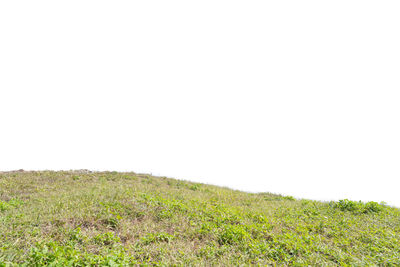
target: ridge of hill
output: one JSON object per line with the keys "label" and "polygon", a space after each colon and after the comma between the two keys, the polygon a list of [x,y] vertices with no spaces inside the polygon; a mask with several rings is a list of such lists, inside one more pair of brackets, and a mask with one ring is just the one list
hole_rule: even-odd
{"label": "ridge of hill", "polygon": [[272,265],[297,266],[319,265],[330,266],[369,266],[373,265],[400,266],[400,209],[374,202],[365,203],[346,200],[335,202],[320,202],[267,193],[248,193],[216,186],[134,173],[75,171],[38,171],[26,172],[22,171],[0,173],[0,266],[89,266],[174,265],[230,266],[245,265]]}

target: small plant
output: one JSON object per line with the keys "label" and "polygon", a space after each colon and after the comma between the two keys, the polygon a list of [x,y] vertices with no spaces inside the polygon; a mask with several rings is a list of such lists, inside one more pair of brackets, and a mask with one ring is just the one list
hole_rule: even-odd
{"label": "small plant", "polygon": [[74,246],[66,245],[61,245],[53,241],[46,243],[39,243],[31,249],[25,265],[22,266],[64,266],[126,266],[139,264],[133,259],[126,255],[123,250],[118,249],[114,250],[107,250],[99,254],[93,254],[85,252],[75,248]]}
{"label": "small plant", "polygon": [[1,201],[0,199],[0,212],[3,211],[5,211],[11,208],[21,206],[23,203],[24,202],[18,199],[15,198],[8,201]]}
{"label": "small plant", "polygon": [[214,223],[210,222],[204,222],[199,226],[201,227],[196,230],[196,237],[200,239],[204,239],[208,236],[216,229],[216,225]]}
{"label": "small plant", "polygon": [[158,220],[162,220],[172,218],[174,214],[171,210],[167,209],[164,209],[159,212],[157,212],[156,217]]}
{"label": "small plant", "polygon": [[8,210],[9,206],[9,204],[7,202],[3,201],[0,200],[0,212],[3,211]]}
{"label": "small plant", "polygon": [[260,214],[250,214],[250,216],[249,216],[254,222],[259,223],[266,223],[267,221],[266,217],[264,215]]}
{"label": "small plant", "polygon": [[99,204],[105,208],[102,212],[103,216],[104,216],[101,220],[101,222],[109,228],[112,229],[116,229],[119,225],[122,218],[121,214],[119,214],[123,211],[124,207],[117,203],[104,203],[102,202]]}
{"label": "small plant", "polygon": [[203,257],[207,259],[219,258],[220,257],[229,250],[229,247],[223,246],[219,246],[216,244],[211,244],[202,248],[197,252],[200,257]]}
{"label": "small plant", "polygon": [[168,242],[168,243],[174,239],[174,236],[164,232],[159,232],[161,233],[149,233],[144,237],[142,239],[143,244],[147,245],[152,243],[161,242]]}
{"label": "small plant", "polygon": [[119,223],[120,223],[118,218],[112,217],[111,216],[107,218],[101,220],[101,222],[109,228],[112,229],[116,229],[118,227]]}
{"label": "small plant", "polygon": [[120,241],[120,237],[116,236],[114,232],[104,232],[106,233],[99,234],[93,238],[94,242],[97,244],[102,245],[106,245],[106,246],[121,242]]}
{"label": "small plant", "polygon": [[135,176],[131,175],[126,175],[122,176],[123,179],[128,180],[135,180],[139,179]]}
{"label": "small plant", "polygon": [[191,190],[196,191],[200,189],[200,186],[196,184],[192,185],[188,188]]}
{"label": "small plant", "polygon": [[338,208],[343,211],[351,211],[353,212],[359,209],[360,204],[354,201],[351,201],[347,199],[343,199],[345,200],[340,200],[336,203],[334,205],[335,208]]}
{"label": "small plant", "polygon": [[371,201],[371,202],[366,202],[363,208],[363,213],[375,213],[379,212],[383,210],[383,205],[379,204],[379,203]]}
{"label": "small plant", "polygon": [[250,238],[250,233],[243,227],[239,225],[225,225],[222,231],[219,236],[218,241],[220,245],[228,244],[232,245],[233,244],[239,243],[245,240]]}
{"label": "small plant", "polygon": [[296,199],[292,196],[282,196],[282,199],[287,200],[293,201]]}
{"label": "small plant", "polygon": [[376,202],[371,201],[371,202],[364,203],[360,201],[353,201],[346,199],[342,200],[337,201],[339,202],[333,203],[333,207],[339,209],[343,211],[349,211],[353,213],[365,213],[363,214],[370,213],[375,213],[379,212],[383,210],[384,206]]}

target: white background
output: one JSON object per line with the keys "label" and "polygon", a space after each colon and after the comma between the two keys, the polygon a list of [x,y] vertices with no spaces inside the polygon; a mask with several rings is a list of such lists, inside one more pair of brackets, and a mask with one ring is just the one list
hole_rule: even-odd
{"label": "white background", "polygon": [[400,175],[400,7],[399,1],[221,1],[215,0],[187,1],[101,1],[70,0],[66,1],[0,1],[0,170],[87,169],[143,172],[227,186],[241,190],[274,192],[304,198],[326,200],[347,198],[357,200],[383,201],[400,207],[399,181]]}

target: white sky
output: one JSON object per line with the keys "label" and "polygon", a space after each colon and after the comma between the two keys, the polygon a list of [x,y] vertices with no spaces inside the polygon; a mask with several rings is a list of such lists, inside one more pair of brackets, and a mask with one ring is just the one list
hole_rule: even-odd
{"label": "white sky", "polygon": [[400,57],[400,1],[234,1],[203,0],[199,1],[91,1],[79,0],[53,1],[0,1],[0,170],[81,169],[130,171],[143,172],[227,186],[248,191],[266,191],[319,200],[343,199],[384,201],[393,205],[400,206]]}

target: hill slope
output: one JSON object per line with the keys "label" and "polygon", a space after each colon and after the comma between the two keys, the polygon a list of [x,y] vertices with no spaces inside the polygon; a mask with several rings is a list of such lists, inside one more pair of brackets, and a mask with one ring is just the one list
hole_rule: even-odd
{"label": "hill slope", "polygon": [[56,266],[66,266],[107,265],[111,266],[144,264],[161,265],[229,265],[276,264],[293,266],[314,265],[400,265],[400,210],[375,203],[363,203],[347,201],[325,203],[307,200],[300,200],[268,193],[252,194],[209,185],[198,184],[166,178],[132,173],[102,172],[94,173],[82,171],[66,172],[43,171],[39,172],[16,172],[0,173],[0,266],[23,264],[30,266],[52,264]]}

